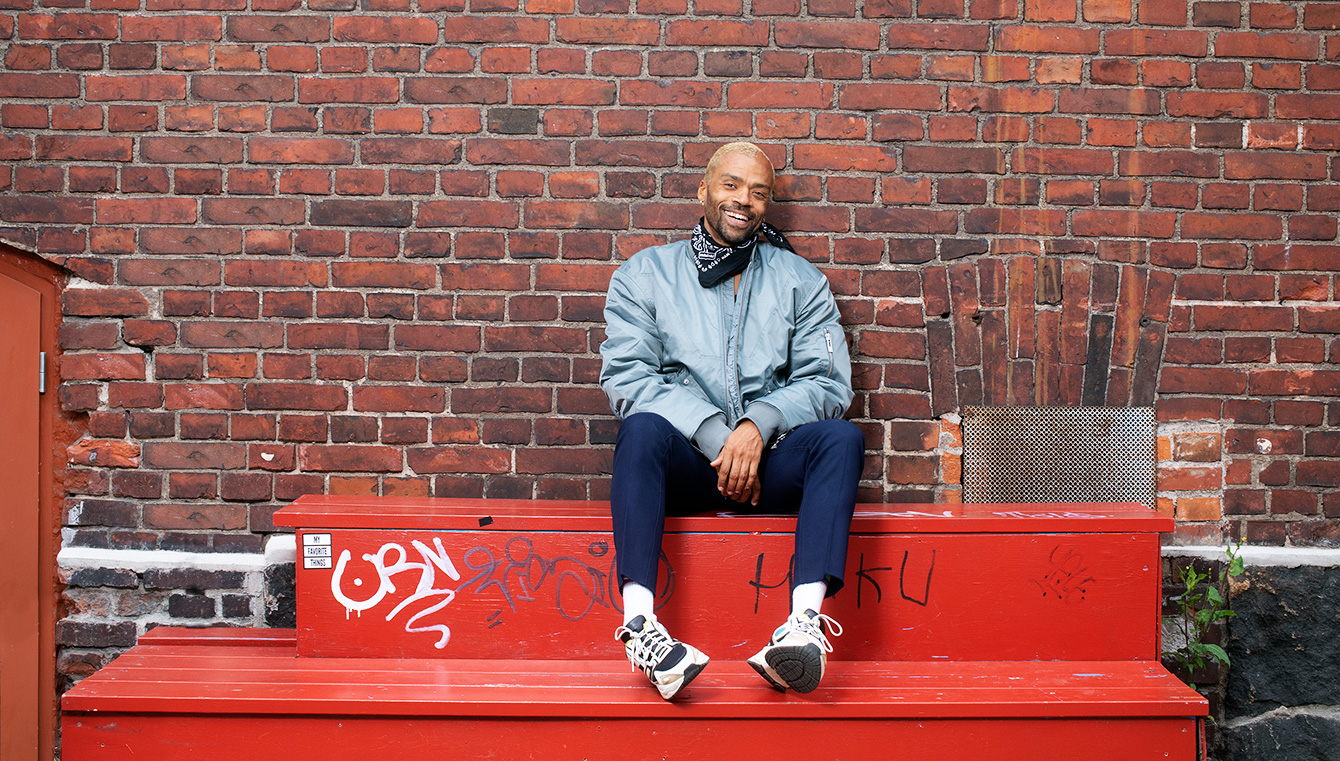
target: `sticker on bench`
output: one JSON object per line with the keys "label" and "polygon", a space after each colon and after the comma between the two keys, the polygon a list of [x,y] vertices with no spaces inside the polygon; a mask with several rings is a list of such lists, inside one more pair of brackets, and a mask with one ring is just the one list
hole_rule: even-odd
{"label": "sticker on bench", "polygon": [[302,538],[303,562],[304,569],[329,569],[333,567],[332,554],[331,533],[305,533]]}

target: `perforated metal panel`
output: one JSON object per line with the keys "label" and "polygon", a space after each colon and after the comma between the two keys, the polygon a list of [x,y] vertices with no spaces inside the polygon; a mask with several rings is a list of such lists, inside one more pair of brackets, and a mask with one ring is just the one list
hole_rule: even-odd
{"label": "perforated metal panel", "polygon": [[995,406],[963,408],[963,481],[965,501],[977,503],[1027,502],[1136,502],[1155,508],[1155,420],[1153,408]]}

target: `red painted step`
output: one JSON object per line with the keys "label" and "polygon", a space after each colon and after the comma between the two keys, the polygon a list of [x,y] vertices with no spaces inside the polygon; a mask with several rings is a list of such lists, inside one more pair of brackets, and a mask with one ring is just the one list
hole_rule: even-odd
{"label": "red painted step", "polygon": [[822,758],[885,759],[894,748],[899,759],[1110,759],[1116,761],[1193,758],[1197,716],[1205,713],[1205,701],[1155,664],[1136,662],[834,662],[821,688],[807,696],[776,693],[740,662],[714,663],[686,692],[686,700],[666,703],[622,661],[535,661],[472,659],[300,659],[282,637],[241,636],[230,642],[228,630],[171,630],[153,635],[64,696],[63,756],[69,760],[168,758],[298,761],[417,755],[448,758],[623,759],[635,758],[732,759],[764,753],[792,756],[796,749],[823,742]]}
{"label": "red painted step", "polygon": [[[299,527],[298,640],[301,655],[330,657],[611,658],[620,654],[612,635],[620,619],[606,504],[594,502],[332,498],[306,497],[276,513],[275,523]],[[847,632],[834,640],[836,660],[1157,660],[1160,602],[1158,532],[1172,529],[1172,521],[1139,505],[860,505],[853,526],[845,589],[824,606]],[[658,614],[674,634],[717,658],[742,660],[759,649],[788,612],[788,579],[794,517],[713,515],[668,519]]]}
{"label": "red painted step", "polygon": [[603,503],[306,498],[276,514],[276,523],[299,528],[299,630],[161,629],[63,696],[64,761],[188,758],[206,761],[336,761],[404,757],[625,761],[651,758],[732,761],[759,756],[916,761],[1193,761],[1206,701],[1158,665],[1159,533],[1173,522],[1135,505],[862,506],[853,528],[847,589],[824,608],[846,626],[821,688],[807,695],[774,692],[742,662],[785,614],[791,517],[713,515],[670,520],[661,616],[678,633],[715,658],[679,701],[667,704],[626,662],[611,635],[620,617],[611,580],[607,509]]}

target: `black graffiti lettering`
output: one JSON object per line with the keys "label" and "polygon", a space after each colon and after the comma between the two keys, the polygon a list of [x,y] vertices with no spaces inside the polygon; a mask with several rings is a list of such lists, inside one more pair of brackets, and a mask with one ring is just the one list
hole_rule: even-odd
{"label": "black graffiti lettering", "polygon": [[509,591],[501,580],[492,578],[495,571],[499,565],[499,561],[495,558],[491,550],[482,546],[477,546],[466,551],[462,557],[463,564],[471,570],[478,571],[476,575],[460,585],[459,590],[466,590],[473,584],[478,583],[474,591],[475,595],[482,595],[489,587],[496,587],[499,592],[513,612],[516,612],[516,606]]}
{"label": "black graffiti lettering", "polygon": [[1058,546],[1053,549],[1049,556],[1050,570],[1042,578],[1032,580],[1041,590],[1044,598],[1052,595],[1069,605],[1075,605],[1085,601],[1089,586],[1097,581],[1094,577],[1086,575],[1088,572],[1083,555],[1070,549],[1061,554],[1062,548]]}
{"label": "black graffiti lettering", "polygon": [[864,553],[860,553],[858,563],[856,593],[857,598],[856,602],[858,610],[861,606],[862,602],[862,587],[867,582],[873,586],[877,596],[876,603],[882,602],[882,590],[880,586],[873,576],[874,572],[889,571],[893,570],[892,567],[864,568]]}
{"label": "black graffiti lettering", "polygon": [[791,583],[794,571],[794,554],[790,558],[786,575],[776,584],[763,584],[762,575],[765,553],[758,553],[755,578],[748,583],[755,588],[755,599],[754,614],[758,613],[762,589],[775,589]]}
{"label": "black graffiti lettering", "polygon": [[927,606],[929,602],[932,577],[935,564],[936,550],[931,549],[930,562],[925,574],[924,585],[919,599],[908,594],[907,590],[908,582],[908,559],[911,551],[905,551],[900,572],[899,584],[900,594],[903,599],[923,607]]}
{"label": "black graffiti lettering", "polygon": [[[505,546],[501,560],[488,547],[478,546],[466,551],[462,559],[466,567],[478,573],[459,587],[463,591],[473,586],[473,594],[482,595],[495,588],[515,613],[518,602],[537,601],[547,582],[551,582],[555,607],[566,620],[579,621],[597,606],[621,610],[615,602],[618,589],[616,562],[608,542],[597,539],[586,546],[586,553],[593,559],[610,558],[604,569],[577,557],[564,555],[550,558],[538,553],[530,536],[513,537]],[[663,552],[660,561],[661,580],[657,608],[661,607],[672,596],[675,582],[674,571]],[[500,623],[491,619],[490,628]]]}

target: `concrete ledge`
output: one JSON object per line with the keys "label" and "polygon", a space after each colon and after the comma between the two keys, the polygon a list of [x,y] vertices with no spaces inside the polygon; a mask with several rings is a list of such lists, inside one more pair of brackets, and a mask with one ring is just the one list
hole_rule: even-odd
{"label": "concrete ledge", "polygon": [[263,571],[267,562],[264,553],[208,553],[162,550],[129,550],[77,547],[62,548],[57,557],[57,565],[63,569],[98,568],[111,568],[131,570],[141,572],[152,569],[184,568],[189,569],[254,572]]}
{"label": "concrete ledge", "polygon": [[[1340,549],[1257,546],[1243,545],[1239,553],[1246,567],[1295,567],[1308,566],[1331,567],[1340,566]],[[1163,557],[1195,557],[1210,560],[1225,560],[1225,546],[1165,546],[1160,550]]]}
{"label": "concrete ledge", "polygon": [[274,534],[267,539],[264,549],[265,565],[276,565],[296,562],[296,534]]}

